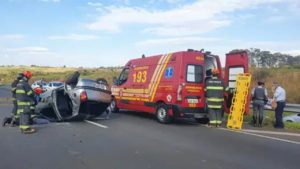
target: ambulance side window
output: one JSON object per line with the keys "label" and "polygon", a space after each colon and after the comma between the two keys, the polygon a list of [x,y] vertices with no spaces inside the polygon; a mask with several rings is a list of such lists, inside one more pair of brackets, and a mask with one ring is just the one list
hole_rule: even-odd
{"label": "ambulance side window", "polygon": [[186,80],[187,82],[196,83],[201,83],[203,80],[203,69],[201,65],[187,65],[186,76]]}
{"label": "ambulance side window", "polygon": [[121,74],[120,74],[119,79],[118,82],[119,80],[118,84],[121,85],[127,81],[129,73],[129,68],[125,68],[125,70],[124,68]]}

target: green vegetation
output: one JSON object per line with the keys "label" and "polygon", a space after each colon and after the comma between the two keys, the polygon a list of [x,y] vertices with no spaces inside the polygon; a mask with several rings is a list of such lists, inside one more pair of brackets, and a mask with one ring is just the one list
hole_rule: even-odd
{"label": "green vegetation", "polygon": [[[263,127],[266,128],[273,128],[273,126],[275,119],[275,112],[273,111],[265,111],[265,117]],[[300,123],[296,123],[286,122],[283,124],[285,124],[285,128],[287,129],[294,130],[299,130],[300,128]],[[247,115],[249,116],[244,116],[244,122],[249,123],[247,124],[252,124],[252,115]],[[283,113],[283,117],[294,114],[295,113],[285,112]]]}
{"label": "green vegetation", "polygon": [[121,70],[120,68],[77,68],[55,67],[43,67],[33,66],[29,67],[24,66],[20,67],[0,67],[0,84],[2,85],[6,84],[7,85],[11,83],[15,78],[17,74],[26,70],[28,70],[32,72],[33,73],[33,77],[31,81],[31,82],[42,79],[48,82],[53,80],[64,81],[69,75],[75,71],[79,71],[81,73],[81,77],[86,78],[90,78],[94,79],[99,78],[104,78],[111,84],[112,84],[112,80],[114,76],[118,76]]}

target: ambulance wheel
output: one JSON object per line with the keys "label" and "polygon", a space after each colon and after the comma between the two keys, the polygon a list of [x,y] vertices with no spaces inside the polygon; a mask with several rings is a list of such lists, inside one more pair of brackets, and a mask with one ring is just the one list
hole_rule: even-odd
{"label": "ambulance wheel", "polygon": [[168,114],[168,109],[166,105],[162,103],[163,104],[160,104],[157,106],[156,113],[157,120],[161,123],[162,123],[166,124],[171,122],[171,118]]}
{"label": "ambulance wheel", "polygon": [[112,103],[111,101],[110,108],[111,112],[116,113],[120,112],[119,111],[119,108],[117,107],[115,98],[113,98]]}

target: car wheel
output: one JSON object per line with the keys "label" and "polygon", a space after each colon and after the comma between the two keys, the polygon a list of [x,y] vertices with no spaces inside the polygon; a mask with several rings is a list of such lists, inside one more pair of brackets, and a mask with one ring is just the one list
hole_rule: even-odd
{"label": "car wheel", "polygon": [[119,111],[119,107],[118,109],[115,98],[113,98],[112,102],[111,100],[110,108],[111,112],[116,113],[120,112]]}
{"label": "car wheel", "polygon": [[209,119],[207,118],[195,118],[196,121],[201,124],[208,124],[209,123]]}
{"label": "car wheel", "polygon": [[167,105],[166,105],[162,103],[163,104],[160,104],[157,106],[156,113],[157,120],[161,123],[166,124],[171,122],[171,118],[168,114],[168,110]]}

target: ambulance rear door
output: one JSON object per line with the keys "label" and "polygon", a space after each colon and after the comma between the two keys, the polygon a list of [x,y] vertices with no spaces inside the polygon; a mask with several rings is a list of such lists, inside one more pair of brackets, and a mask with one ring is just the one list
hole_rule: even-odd
{"label": "ambulance rear door", "polygon": [[[226,59],[224,77],[225,84],[229,87],[229,91],[230,91],[225,97],[225,111],[228,113],[230,113],[230,108],[232,101],[233,93],[231,92],[234,91],[236,88],[236,78],[238,74],[243,73],[248,73],[249,71],[248,65],[249,63],[248,53],[245,51],[238,51],[236,52],[231,52],[227,54],[226,55]],[[249,114],[250,94],[249,92],[247,99],[245,114]]]}

